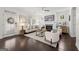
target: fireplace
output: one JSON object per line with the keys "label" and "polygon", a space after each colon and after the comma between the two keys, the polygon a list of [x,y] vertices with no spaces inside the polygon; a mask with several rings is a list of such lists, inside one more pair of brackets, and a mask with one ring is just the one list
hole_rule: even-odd
{"label": "fireplace", "polygon": [[46,25],[46,29],[47,31],[51,31],[53,29],[53,25]]}

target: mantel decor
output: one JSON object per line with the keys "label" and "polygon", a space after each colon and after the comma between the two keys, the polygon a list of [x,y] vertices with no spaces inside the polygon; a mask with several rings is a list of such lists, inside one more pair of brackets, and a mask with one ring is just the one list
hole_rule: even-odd
{"label": "mantel decor", "polygon": [[7,21],[9,24],[13,24],[14,22],[14,18],[10,17],[7,19]]}

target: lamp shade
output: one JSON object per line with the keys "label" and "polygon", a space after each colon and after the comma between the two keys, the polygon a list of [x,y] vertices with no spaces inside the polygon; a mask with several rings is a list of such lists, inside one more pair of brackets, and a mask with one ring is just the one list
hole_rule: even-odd
{"label": "lamp shade", "polygon": [[25,26],[25,24],[24,23],[20,23],[20,26]]}

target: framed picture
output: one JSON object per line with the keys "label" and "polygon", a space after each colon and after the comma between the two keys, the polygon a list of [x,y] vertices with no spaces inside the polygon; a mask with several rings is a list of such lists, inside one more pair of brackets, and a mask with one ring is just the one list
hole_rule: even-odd
{"label": "framed picture", "polygon": [[62,15],[61,14],[60,19],[64,19],[64,15]]}

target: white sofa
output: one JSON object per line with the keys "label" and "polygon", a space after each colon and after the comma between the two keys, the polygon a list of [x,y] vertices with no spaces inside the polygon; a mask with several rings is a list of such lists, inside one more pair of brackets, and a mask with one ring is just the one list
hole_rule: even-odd
{"label": "white sofa", "polygon": [[38,28],[37,27],[33,25],[34,26],[27,26],[25,29],[26,34],[27,33],[32,32],[38,30]]}

